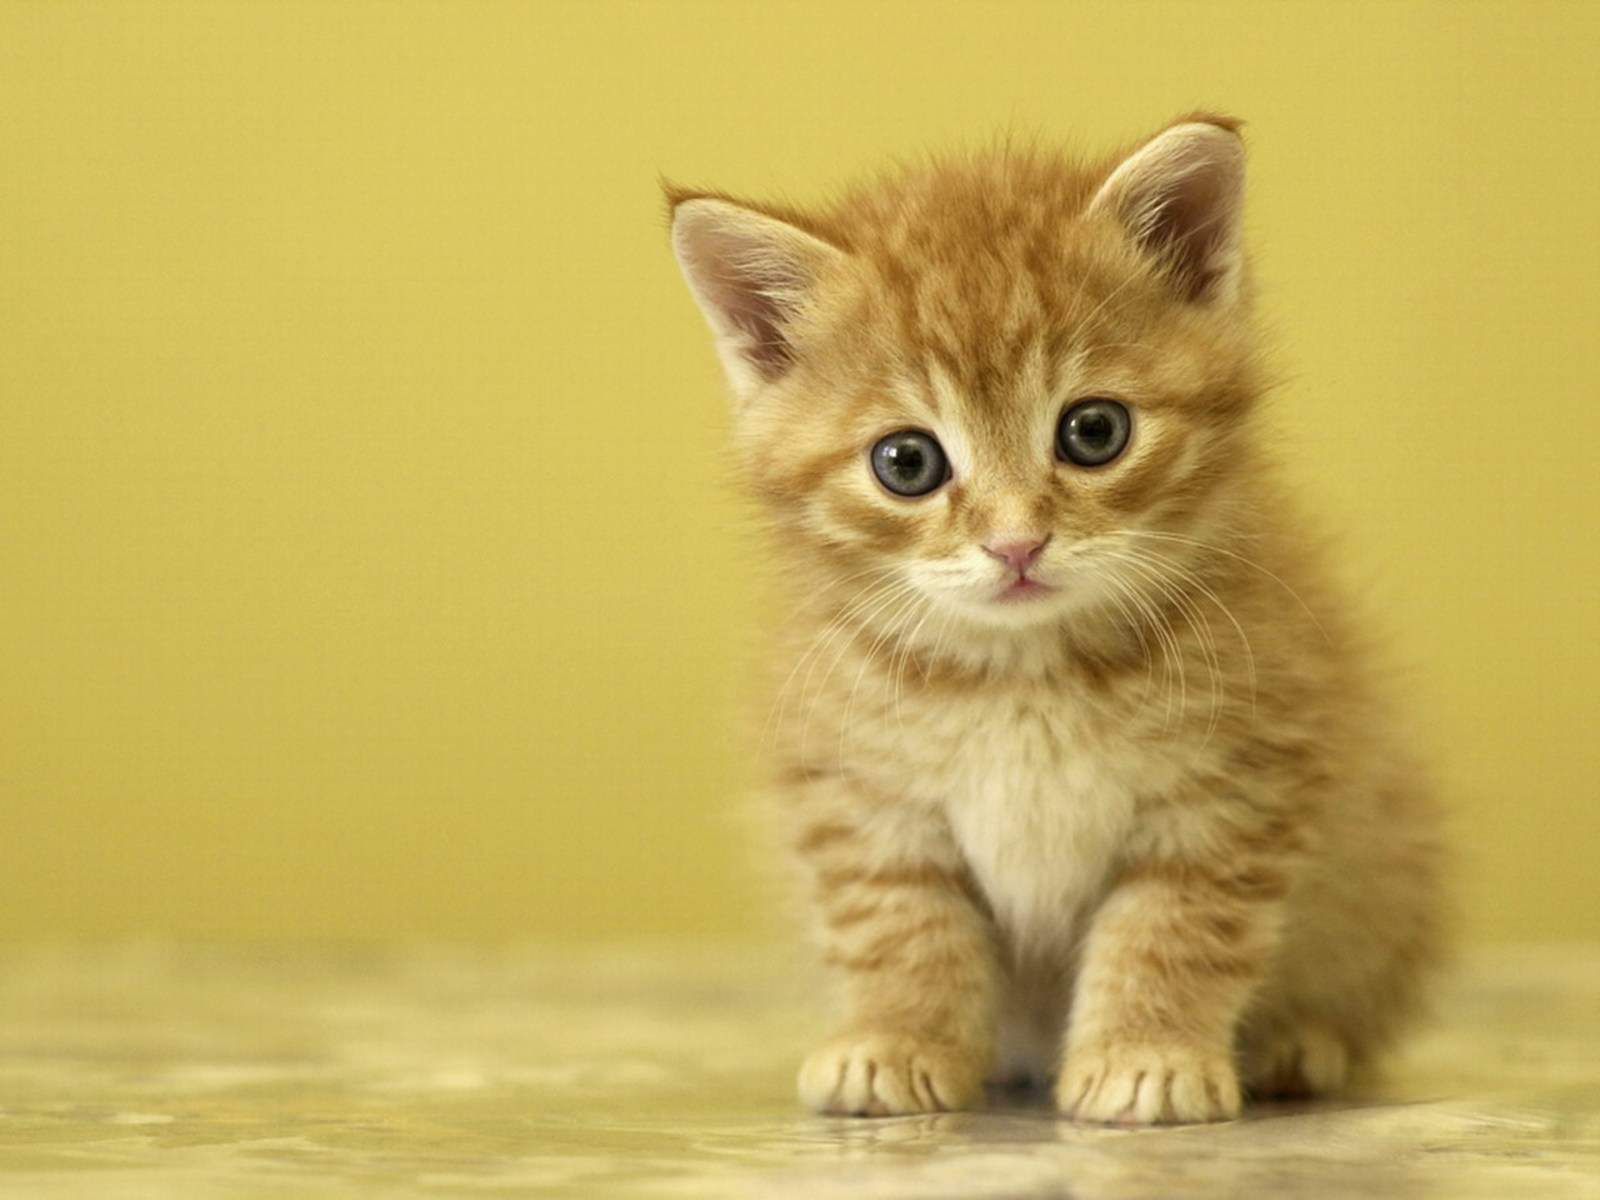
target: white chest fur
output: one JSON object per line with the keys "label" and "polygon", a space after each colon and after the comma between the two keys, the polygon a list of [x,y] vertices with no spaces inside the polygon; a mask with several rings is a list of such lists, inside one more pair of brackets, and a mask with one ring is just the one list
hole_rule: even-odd
{"label": "white chest fur", "polygon": [[937,764],[942,778],[938,781],[951,827],[1002,928],[1017,950],[1052,950],[1070,945],[1083,915],[1101,897],[1118,850],[1127,837],[1139,788],[1148,784],[1149,767],[1119,739],[1109,739],[1102,724],[1088,721],[1071,697],[1046,695],[1035,698],[964,702],[952,710]]}

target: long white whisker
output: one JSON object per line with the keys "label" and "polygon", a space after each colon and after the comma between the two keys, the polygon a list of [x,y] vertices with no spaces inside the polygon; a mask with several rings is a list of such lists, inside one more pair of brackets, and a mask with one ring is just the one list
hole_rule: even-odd
{"label": "long white whisker", "polygon": [[[800,670],[824,646],[834,632],[845,623],[859,606],[869,601],[879,588],[887,586],[887,581],[874,579],[851,596],[828,623],[813,638],[803,653],[799,655],[775,698],[763,727],[760,744],[764,749],[773,726],[786,709],[788,692]],[[839,583],[847,582],[866,575],[880,576],[892,573],[893,567],[878,566],[844,577]],[[805,687],[801,688],[801,699],[805,693]]]}
{"label": "long white whisker", "polygon": [[1175,560],[1152,550],[1143,550],[1142,554],[1151,559],[1161,562],[1187,580],[1194,589],[1216,606],[1232,626],[1241,644],[1245,657],[1247,675],[1251,696],[1252,712],[1255,708],[1257,695],[1257,677],[1255,657],[1251,643],[1241,623],[1217,593],[1194,570]]}
{"label": "long white whisker", "polygon": [[[1111,555],[1138,572],[1154,587],[1173,609],[1186,620],[1200,642],[1203,659],[1209,671],[1211,664],[1210,656],[1207,652],[1205,638],[1196,626],[1182,597],[1175,592],[1170,583],[1151,567],[1130,555],[1120,551],[1110,551]],[[1181,640],[1177,639],[1177,631],[1172,629],[1174,640],[1177,645],[1181,670],[1184,659]],[[1212,715],[1215,715],[1217,704],[1215,676],[1213,672]],[[1183,689],[1182,694],[1186,700],[1186,679],[1180,674],[1180,685]],[[1180,716],[1186,709],[1186,704],[1180,704]]]}
{"label": "long white whisker", "polygon": [[[810,724],[816,708],[831,676],[841,660],[849,643],[848,638],[840,639],[844,631],[854,624],[858,630],[868,626],[875,617],[915,589],[915,585],[902,579],[886,587],[875,596],[870,607],[861,610],[848,622],[840,626],[830,638],[830,642],[837,642],[838,646],[826,671],[817,684],[816,691],[810,693],[810,701],[802,722],[799,743],[803,752],[808,743]],[[810,670],[802,687],[801,700],[805,704],[805,697],[810,688]],[[820,658],[813,661],[813,670]]]}
{"label": "long white whisker", "polygon": [[902,688],[904,674],[915,651],[915,639],[937,607],[930,600],[924,600],[925,610],[920,618],[901,643],[902,651],[898,669],[891,658],[891,665],[894,682],[894,700],[896,715],[897,727],[903,734],[904,728],[902,702]]}
{"label": "long white whisker", "polygon": [[[947,610],[935,634],[932,645],[927,656],[928,667],[937,663],[943,651],[947,635],[954,631],[957,622],[957,618],[954,610]],[[923,676],[925,683],[929,678],[928,669],[924,667]]]}
{"label": "long white whisker", "polygon": [[1211,683],[1211,704],[1206,733],[1207,740],[1214,731],[1220,712],[1223,686],[1220,660],[1209,624],[1192,599],[1163,574],[1159,565],[1135,550],[1109,552],[1130,566],[1146,573],[1184,618],[1196,636]]}
{"label": "long white whisker", "polygon": [[1151,631],[1156,637],[1162,653],[1163,675],[1166,686],[1166,701],[1163,728],[1170,727],[1172,719],[1172,693],[1175,679],[1181,679],[1182,663],[1181,652],[1166,620],[1134,580],[1108,576],[1124,589],[1129,600],[1150,624]]}
{"label": "long white whisker", "polygon": [[1146,668],[1146,681],[1145,690],[1140,700],[1140,707],[1147,703],[1154,684],[1154,660],[1151,648],[1144,634],[1144,630],[1136,616],[1129,608],[1119,593],[1125,588],[1121,581],[1112,576],[1107,576],[1105,580],[1114,590],[1107,597],[1132,631],[1141,650]]}
{"label": "long white whisker", "polygon": [[1331,644],[1331,637],[1314,612],[1301,596],[1283,579],[1259,563],[1243,555],[1223,547],[1196,538],[1163,532],[1143,530],[1124,529],[1115,532],[1126,535],[1162,539],[1181,543],[1228,557],[1260,573],[1275,583],[1292,597],[1326,640]]}
{"label": "long white whisker", "polygon": [[904,619],[922,600],[920,593],[914,591],[911,595],[903,598],[886,619],[885,626],[870,644],[850,691],[840,722],[838,751],[839,763],[842,771],[844,752],[851,716],[859,689],[880,645],[894,632],[899,630]]}

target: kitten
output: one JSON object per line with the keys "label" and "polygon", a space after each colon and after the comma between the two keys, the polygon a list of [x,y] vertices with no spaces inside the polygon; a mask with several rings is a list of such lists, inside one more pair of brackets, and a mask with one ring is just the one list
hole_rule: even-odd
{"label": "kitten", "polygon": [[1255,411],[1265,386],[1240,235],[1245,153],[1234,120],[1197,114],[1110,160],[1089,164],[1010,148],[903,170],[814,213],[667,186],[675,251],[732,386],[736,466],[767,518],[785,579],[786,617],[772,638],[772,709],[765,738],[772,791],[808,885],[825,959],[842,976],[849,1016],[799,1072],[801,1099],[819,1112],[874,1115],[961,1109],[981,1102],[983,1081],[1051,1077],[1060,1110],[1086,1121],[1189,1122],[1235,1117],[1242,1094],[1325,1093],[1389,1043],[1412,1008],[1440,937],[1438,819],[1422,778],[1380,702],[1360,629],[1329,582],[1264,453]]}

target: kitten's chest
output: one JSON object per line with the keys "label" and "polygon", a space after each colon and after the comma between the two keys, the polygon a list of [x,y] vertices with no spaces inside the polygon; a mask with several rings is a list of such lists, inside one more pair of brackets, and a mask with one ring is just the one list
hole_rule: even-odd
{"label": "kitten's chest", "polygon": [[1049,695],[991,703],[967,702],[948,714],[942,754],[935,755],[941,799],[953,832],[998,921],[1017,945],[1044,947],[1069,943],[1082,913],[1099,900],[1130,826],[1139,789],[1150,784],[1155,765],[1141,762],[1128,745],[1066,698]]}

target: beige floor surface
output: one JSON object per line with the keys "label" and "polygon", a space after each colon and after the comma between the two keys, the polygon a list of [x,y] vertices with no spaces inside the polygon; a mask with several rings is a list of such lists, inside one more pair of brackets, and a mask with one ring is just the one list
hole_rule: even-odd
{"label": "beige floor surface", "polygon": [[865,1121],[808,1117],[792,1100],[793,1067],[820,1022],[810,986],[770,957],[726,951],[509,952],[176,948],[0,952],[0,1197],[424,1196],[985,1197],[1359,1196],[1460,1198],[1600,1197],[1600,947],[1506,950],[1471,958],[1441,997],[1441,1017],[1378,1085],[1336,1103],[1258,1109],[1230,1125],[1135,1131],[1082,1128],[1060,1120],[1038,1101],[1007,1097],[991,1112]]}

